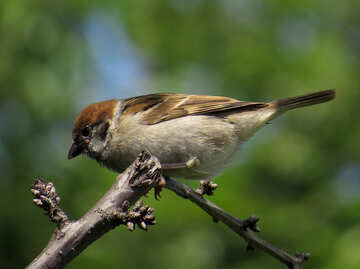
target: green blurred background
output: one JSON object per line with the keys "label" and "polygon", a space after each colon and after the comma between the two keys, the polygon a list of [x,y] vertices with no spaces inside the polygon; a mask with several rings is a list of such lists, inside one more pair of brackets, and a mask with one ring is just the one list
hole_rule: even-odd
{"label": "green blurred background", "polygon": [[[242,152],[230,167],[216,181],[220,186],[212,200],[232,214],[243,218],[255,213],[260,217],[261,237],[292,253],[298,250],[312,252],[312,258],[304,268],[360,268],[360,262],[360,105],[360,1],[311,0],[211,0],[95,1],[1,0],[0,5],[0,223],[0,268],[22,268],[38,255],[47,242],[54,228],[42,211],[33,204],[29,188],[36,175],[54,182],[62,199],[62,206],[73,219],[79,218],[94,204],[111,185],[116,175],[83,157],[68,162],[66,155],[71,142],[72,123],[81,108],[92,102],[116,97],[120,98],[160,91],[223,95],[243,100],[264,101],[306,93],[320,89],[337,88],[337,99],[330,103],[291,112],[264,128],[244,146]],[[122,226],[112,231],[93,244],[71,263],[68,268],[255,268],[285,268],[260,250],[246,254],[244,241],[220,223],[215,224],[202,210],[165,189],[161,201],[155,201],[151,193],[145,202],[155,208],[157,224],[145,232],[138,229],[132,233]],[[187,182],[195,187],[199,182]]]}

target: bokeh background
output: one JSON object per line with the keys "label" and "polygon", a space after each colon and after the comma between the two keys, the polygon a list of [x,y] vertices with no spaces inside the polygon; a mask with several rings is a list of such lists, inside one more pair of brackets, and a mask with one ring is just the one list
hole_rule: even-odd
{"label": "bokeh background", "polygon": [[[46,244],[54,228],[42,211],[33,204],[29,188],[36,175],[54,182],[62,199],[62,206],[73,219],[79,218],[94,204],[111,185],[116,175],[84,158],[67,161],[66,155],[71,142],[71,128],[76,115],[88,103],[116,97],[120,98],[160,91],[231,96],[241,100],[264,101],[331,88],[337,88],[337,99],[330,103],[291,112],[264,128],[246,144],[234,163],[216,181],[220,186],[212,200],[230,213],[241,218],[254,214],[260,217],[261,237],[292,253],[298,250],[311,252],[313,256],[305,268],[360,268],[360,262],[360,27],[360,1],[311,0],[213,0],[89,1],[1,0],[0,6],[0,268],[23,268],[38,254]],[[145,232],[138,229],[132,233],[122,226],[112,231],[93,244],[71,263],[67,268],[278,268],[285,267],[261,251],[246,253],[244,241],[220,223],[216,224],[202,211],[194,205],[165,190],[160,201],[155,201],[152,194],[144,201],[156,209],[157,224]],[[187,182],[195,187],[198,182]]]}

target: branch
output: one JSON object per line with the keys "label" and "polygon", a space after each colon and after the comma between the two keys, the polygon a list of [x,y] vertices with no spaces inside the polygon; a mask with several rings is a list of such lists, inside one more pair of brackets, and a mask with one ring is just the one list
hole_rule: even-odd
{"label": "branch", "polygon": [[118,176],[116,181],[110,189],[97,203],[94,207],[90,210],[80,219],[76,221],[70,221],[66,214],[59,206],[60,198],[57,194],[54,185],[38,178],[33,185],[31,190],[35,196],[34,203],[45,210],[51,221],[58,224],[48,244],[42,252],[32,262],[27,268],[29,269],[48,268],[62,268],[94,241],[113,228],[121,224],[126,224],[129,230],[134,230],[136,224],[143,229],[147,229],[147,225],[155,224],[154,216],[152,215],[153,209],[142,205],[141,201],[137,202],[131,211],[130,208],[136,201],[158,183],[161,177],[161,166],[158,160],[147,153],[142,153],[125,171]]}
{"label": "branch", "polygon": [[[53,269],[62,268],[93,242],[110,230],[121,224],[125,224],[131,231],[135,229],[135,224],[146,231],[148,225],[155,225],[155,219],[152,213],[154,209],[143,205],[141,201],[136,202],[139,198],[147,193],[152,187],[156,187],[154,192],[158,194],[164,184],[159,161],[148,153],[142,153],[124,172],[119,175],[110,190],[99,200],[97,204],[80,219],[76,221],[71,221],[59,205],[60,199],[53,184],[40,179],[36,180],[31,189],[35,197],[33,201],[38,206],[44,209],[49,217],[57,226],[48,244],[38,257],[33,260],[27,269],[42,268],[49,268]],[[259,218],[252,216],[245,220],[238,219],[232,216],[213,203],[203,197],[203,195],[212,195],[218,185],[207,181],[202,181],[199,189],[195,190],[184,184],[167,177],[165,187],[173,191],[177,194],[194,202],[217,221],[221,221],[248,242],[247,250],[258,248],[271,255],[292,269],[301,269],[303,262],[309,258],[310,254],[306,253],[297,253],[293,256],[258,237],[253,232],[260,232],[257,224]],[[133,210],[129,208],[135,203]]]}
{"label": "branch", "polygon": [[238,219],[232,216],[216,205],[203,197],[202,197],[201,193],[205,193],[201,191],[202,190],[212,186],[207,182],[202,182],[200,190],[194,190],[190,187],[182,183],[170,178],[166,178],[166,185],[164,187],[174,192],[178,195],[195,203],[212,217],[216,221],[221,221],[236,233],[242,237],[248,243],[247,250],[251,250],[256,248],[260,249],[269,254],[292,269],[301,269],[303,262],[310,257],[310,253],[298,253],[294,256],[290,255],[282,249],[278,248],[258,237],[252,232],[249,229],[255,232],[260,232],[256,224],[260,220],[256,216],[252,216],[245,220]]}

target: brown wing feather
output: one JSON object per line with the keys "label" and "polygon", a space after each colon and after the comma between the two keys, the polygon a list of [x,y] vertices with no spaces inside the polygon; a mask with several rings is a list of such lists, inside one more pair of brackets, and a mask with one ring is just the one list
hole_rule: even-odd
{"label": "brown wing feather", "polygon": [[158,94],[154,94],[135,97],[125,100],[125,106],[124,104],[123,114],[134,114],[143,111],[144,115],[143,119],[144,123],[149,125],[176,118],[188,115],[208,114],[212,113],[228,111],[233,109],[247,111],[254,110],[268,105],[266,103],[256,102],[245,102],[226,97],[216,96],[190,95],[182,94],[175,94],[162,93]]}

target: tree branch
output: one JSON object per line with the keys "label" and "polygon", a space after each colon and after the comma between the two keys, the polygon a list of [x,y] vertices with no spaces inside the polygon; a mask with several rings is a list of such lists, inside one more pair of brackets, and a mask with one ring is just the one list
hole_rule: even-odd
{"label": "tree branch", "polygon": [[94,241],[113,228],[121,224],[126,224],[129,230],[134,230],[136,223],[141,229],[146,229],[148,225],[155,224],[155,220],[152,214],[153,209],[143,206],[141,202],[137,202],[132,210],[128,209],[142,196],[148,192],[151,188],[157,184],[161,176],[161,166],[158,160],[154,157],[147,153],[142,153],[131,166],[118,176],[116,181],[110,189],[97,203],[94,207],[90,210],[80,219],[76,221],[70,221],[65,213],[59,206],[60,199],[52,183],[48,183],[39,179],[36,180],[31,189],[35,197],[34,203],[44,209],[52,222],[56,223],[57,227],[54,232],[48,244],[42,252],[32,262],[27,268],[29,269],[48,268],[62,268]]}
{"label": "tree branch", "polygon": [[[252,216],[245,220],[238,219],[232,216],[216,205],[199,194],[199,191],[195,191],[190,187],[182,183],[170,178],[166,178],[166,183],[165,188],[175,192],[178,195],[195,203],[212,217],[216,221],[221,221],[236,233],[242,237],[248,243],[247,250],[250,250],[256,248],[260,249],[269,254],[292,269],[301,269],[303,262],[310,257],[310,253],[298,253],[294,256],[290,255],[282,249],[278,248],[262,239],[258,237],[252,232],[249,229],[255,232],[260,232],[256,224],[260,220],[256,216]],[[200,189],[204,189],[203,185]]]}
{"label": "tree branch", "polygon": [[[49,268],[53,269],[62,268],[93,242],[110,230],[121,224],[125,224],[130,231],[134,230],[136,224],[141,228],[146,230],[148,225],[155,225],[155,219],[152,213],[154,209],[143,205],[141,201],[135,202],[153,187],[157,186],[157,194],[165,182],[161,174],[161,166],[158,159],[147,153],[142,153],[125,171],[118,176],[114,184],[92,209],[87,212],[82,218],[76,221],[71,221],[59,205],[60,199],[53,184],[40,179],[36,180],[31,189],[35,197],[33,200],[36,205],[44,209],[52,222],[56,223],[57,226],[48,244],[38,257],[33,260],[27,269]],[[195,190],[182,183],[170,178],[166,178],[165,188],[173,191],[181,197],[188,199],[196,204],[211,216],[216,221],[221,221],[244,239],[248,243],[247,250],[258,248],[271,255],[292,269],[301,269],[304,262],[311,255],[307,253],[297,253],[293,256],[258,237],[253,232],[260,232],[257,223],[260,219],[254,215],[243,221],[232,216],[213,203],[203,197],[203,195],[212,195],[218,185],[207,181],[202,181],[199,189]],[[133,210],[129,208],[135,203]]]}

